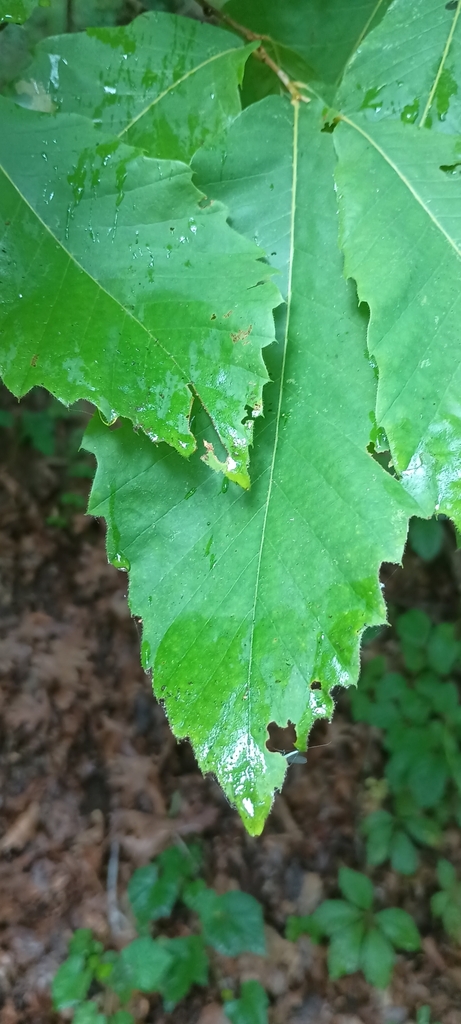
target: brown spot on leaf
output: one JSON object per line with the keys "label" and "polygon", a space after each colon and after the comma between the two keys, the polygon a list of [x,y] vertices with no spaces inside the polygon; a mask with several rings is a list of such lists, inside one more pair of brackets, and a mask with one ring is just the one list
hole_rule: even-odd
{"label": "brown spot on leaf", "polygon": [[35,367],[37,363],[39,357],[38,354],[34,354],[30,362],[31,367]]}
{"label": "brown spot on leaf", "polygon": [[[246,338],[248,338],[252,331],[252,324],[245,330],[241,330],[236,333],[231,333],[231,337],[234,344]],[[246,344],[249,342],[243,342]]]}

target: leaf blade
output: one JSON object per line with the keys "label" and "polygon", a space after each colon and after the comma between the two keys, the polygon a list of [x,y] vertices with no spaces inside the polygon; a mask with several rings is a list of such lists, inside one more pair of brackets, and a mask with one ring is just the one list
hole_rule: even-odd
{"label": "leaf blade", "polygon": [[[285,142],[273,150],[274,161],[284,159],[281,175],[271,163],[264,169],[266,186],[255,193],[264,209],[272,180],[274,217],[263,239],[269,254],[278,248],[280,224],[293,226],[293,137],[298,126],[299,191],[294,222],[291,323],[279,326],[282,343],[267,355],[274,382],[268,386],[264,419],[257,416],[251,492],[242,497],[231,485],[224,492],[195,457],[181,467],[173,456],[154,452],[124,426],[111,434],[94,420],[84,444],[96,453],[99,465],[89,510],[108,519],[108,551],[113,560],[119,551],[131,565],[130,605],[144,621],[145,665],[153,667],[156,692],[164,701],[174,732],[191,738],[202,770],[215,772],[229,799],[237,804],[249,830],[259,832],[270,807],[274,788],[281,785],[286,769],[285,759],[266,750],[267,722],[293,720],[301,747],[315,718],[332,713],[331,686],[356,681],[359,637],[366,621],[377,622],[385,615],[377,575],[380,561],[400,558],[408,515],[415,506],[399,485],[372,460],[366,451],[375,396],[373,374],[364,354],[365,326],[352,291],[343,281],[337,243],[331,138],[318,132],[319,109],[295,111],[280,98],[271,98],[244,113],[234,124],[223,146],[240,155],[240,174],[232,183],[234,199],[241,191],[242,205],[231,205],[232,222],[245,231],[245,182],[251,177],[252,155],[241,144],[241,130],[255,139],[276,125]],[[196,416],[199,442],[217,443],[203,418]],[[344,391],[341,374],[352,367],[354,386]],[[286,353],[282,403],[278,391],[283,361],[282,344]],[[179,613],[175,583],[181,578],[181,603]],[[363,494],[367,495],[367,513],[362,510]],[[252,225],[254,212],[250,209],[246,225]],[[309,687],[317,679],[321,689]]]}
{"label": "leaf blade", "polygon": [[253,243],[239,237],[226,225],[226,212],[218,204],[200,209],[200,195],[191,183],[189,168],[178,162],[153,160],[116,139],[106,139],[86,119],[74,114],[50,117],[23,110],[0,98],[2,125],[0,160],[3,164],[2,213],[7,224],[2,250],[5,277],[0,344],[0,365],[6,385],[19,397],[35,384],[43,384],[66,404],[82,397],[94,402],[109,422],[119,415],[128,416],[154,440],[164,439],[187,456],[196,446],[189,427],[192,385],[211,415],[220,434],[224,427],[234,477],[247,487],[252,420],[244,422],[246,407],[261,403],[263,384],[267,376],[260,345],[272,341],[274,329],[270,306],[277,302],[276,291]]}
{"label": "leaf blade", "polygon": [[[396,122],[367,123],[362,114],[352,116],[333,133],[339,158],[337,176],[341,217],[341,241],[346,257],[346,273],[358,281],[359,293],[372,309],[368,345],[378,365],[377,421],[386,429],[394,461],[405,487],[413,494],[426,516],[441,508],[456,521],[459,512],[459,487],[457,473],[460,443],[460,426],[452,395],[456,391],[460,343],[456,305],[461,270],[459,261],[460,241],[457,220],[459,199],[456,181],[445,170],[456,161],[457,141]],[[372,284],[370,275],[376,275],[376,231],[380,239],[380,265],[386,264],[390,270],[384,279],[380,272]],[[383,217],[394,229],[383,233]]]}

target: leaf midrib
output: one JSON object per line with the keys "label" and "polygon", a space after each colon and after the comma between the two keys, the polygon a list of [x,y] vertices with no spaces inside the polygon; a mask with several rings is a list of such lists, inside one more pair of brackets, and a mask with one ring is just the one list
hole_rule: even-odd
{"label": "leaf midrib", "polygon": [[253,603],[248,664],[247,687],[248,704],[247,709],[247,734],[250,735],[251,699],[251,677],[253,662],[254,635],[261,569],[268,515],[274,479],[274,471],[278,445],[280,426],[287,353],[291,311],[294,252],[294,231],[296,210],[299,115],[299,101],[293,101],[293,157],[292,180],[292,197],[290,219],[290,244],[285,335],[280,378],[280,388],[275,421],[275,431],[267,494],[261,536],[256,573],[254,599]]}
{"label": "leaf midrib", "polygon": [[461,10],[461,4],[458,2],[450,29],[434,82],[431,90],[419,124],[420,128],[424,126],[433,102],[441,76],[443,72],[450,48],[453,40]]}
{"label": "leaf midrib", "polygon": [[454,239],[450,236],[448,232],[429,208],[410,181],[393,160],[372,136],[345,114],[339,114],[340,119],[360,134],[375,150],[395,173],[399,179],[406,187],[410,193],[437,229],[446,239],[455,252],[457,256],[461,258],[461,250]]}
{"label": "leaf midrib", "polygon": [[362,29],[349,54],[340,73],[339,73],[334,85],[339,86],[349,64],[367,33],[370,25],[377,14],[384,0],[377,0],[376,5]]}

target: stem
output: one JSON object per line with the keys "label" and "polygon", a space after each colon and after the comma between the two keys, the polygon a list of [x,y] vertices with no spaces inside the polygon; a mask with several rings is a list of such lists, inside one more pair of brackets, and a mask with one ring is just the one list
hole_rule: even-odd
{"label": "stem", "polygon": [[[257,49],[253,51],[253,56],[268,66],[279,79],[291,97],[292,101],[297,101],[310,102],[310,98],[300,93],[299,88],[302,84],[293,81],[286,73],[273,59],[262,44]],[[273,42],[269,36],[261,34],[256,34],[246,27],[237,22],[229,16],[213,7],[207,0],[197,0],[207,17],[213,17],[227,25],[248,41],[264,41]]]}

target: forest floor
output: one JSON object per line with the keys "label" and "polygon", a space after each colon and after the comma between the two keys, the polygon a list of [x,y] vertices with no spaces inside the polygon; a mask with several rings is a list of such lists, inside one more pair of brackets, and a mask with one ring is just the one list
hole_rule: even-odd
{"label": "forest floor", "polygon": [[[429,916],[429,899],[436,887],[434,868],[439,852],[426,850],[417,873],[408,879],[385,867],[372,872],[382,906],[401,906],[412,913],[424,937],[421,953],[399,956],[390,990],[378,994],[357,974],[332,984],[327,975],[325,947],[313,945],[307,937],[293,944],[283,938],[287,914],[310,912],[324,896],[337,895],[337,869],[343,864],[363,870],[364,850],[358,827],[368,800],[367,780],[382,772],[382,751],[373,730],[351,721],[346,696],[340,697],[333,724],[320,723],[312,735],[307,765],[292,765],[261,838],[249,838],[212,777],[202,778],[189,745],[173,740],[162,709],[152,697],[150,679],[140,668],[138,627],[127,612],[127,576],[106,563],[104,527],[77,508],[86,498],[90,481],[78,475],[69,486],[69,457],[40,454],[18,438],[18,429],[1,431],[4,443],[0,480],[0,742],[0,1024],[50,1024],[61,1019],[52,1010],[48,989],[75,927],[90,927],[102,941],[116,949],[133,936],[125,897],[130,874],[172,842],[196,837],[202,843],[205,879],[220,893],[237,886],[255,895],[264,906],[268,944],[268,957],[213,958],[212,983],[206,991],[198,988],[169,1015],[157,997],[139,999],[138,1020],[159,1024],[226,1024],[218,1003],[221,987],[257,976],[270,994],[270,1024],[402,1024],[415,1018],[417,1008],[427,1003],[439,1024],[461,1024],[461,951],[448,941]],[[459,567],[449,543],[441,556],[428,566],[409,553],[403,569],[385,566],[384,575],[390,604],[398,608],[422,607],[436,620],[456,620],[459,615]],[[442,852],[461,870],[460,830],[446,830]],[[370,647],[398,660],[398,649],[391,629]],[[107,867],[119,851],[117,891],[107,898]],[[123,915],[114,913],[114,896]],[[175,934],[174,918],[167,933]]]}

